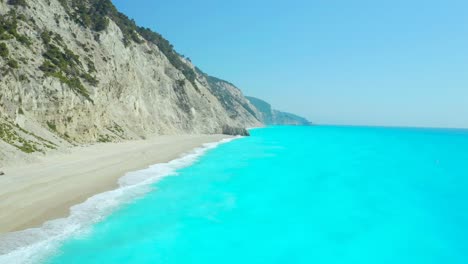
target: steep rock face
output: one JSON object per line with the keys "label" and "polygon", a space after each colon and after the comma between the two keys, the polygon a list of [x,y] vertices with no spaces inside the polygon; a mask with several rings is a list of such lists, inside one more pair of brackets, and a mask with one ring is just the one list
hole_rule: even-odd
{"label": "steep rock face", "polygon": [[[158,35],[141,28],[134,29],[134,24],[123,15],[115,12],[109,0],[28,0],[14,1],[0,0],[1,27],[0,35],[0,159],[32,152],[44,152],[61,147],[94,142],[102,142],[141,138],[156,134],[222,133],[225,126],[236,127],[260,126],[259,113],[242,94],[238,89],[226,82],[212,82],[208,76],[195,69],[191,63],[180,56]],[[96,12],[98,3],[100,8],[105,8],[103,19],[94,21],[82,14]]]}
{"label": "steep rock face", "polygon": [[260,121],[267,125],[311,125],[311,122],[304,118],[291,113],[283,112],[273,109],[270,104],[260,99],[253,97],[246,97],[255,107],[260,113]]}
{"label": "steep rock face", "polygon": [[197,68],[196,70],[199,75],[203,76],[206,81],[205,85],[209,88],[211,92],[218,100],[226,111],[230,118],[237,119],[242,119],[249,118],[253,116],[256,120],[260,122],[261,112],[242,94],[241,90],[231,83],[212,76],[207,75]]}

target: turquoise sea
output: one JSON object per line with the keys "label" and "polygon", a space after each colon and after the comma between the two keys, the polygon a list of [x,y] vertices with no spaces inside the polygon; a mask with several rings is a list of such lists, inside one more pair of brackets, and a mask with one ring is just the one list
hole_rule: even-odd
{"label": "turquoise sea", "polygon": [[[98,203],[91,209],[75,207],[76,220],[55,224],[69,231],[43,231],[42,236],[54,237],[38,243],[6,256],[22,263],[69,264],[160,263],[164,264],[255,263],[354,264],[381,263],[468,264],[468,130],[317,126],[308,127],[273,127],[251,130],[252,136],[235,140],[209,149],[199,150],[187,159],[127,175],[118,195],[100,197],[114,206],[103,207],[106,217],[98,219],[86,217],[84,212],[95,212]],[[150,184],[142,184],[151,174],[170,175]],[[80,220],[93,222],[88,226]]]}

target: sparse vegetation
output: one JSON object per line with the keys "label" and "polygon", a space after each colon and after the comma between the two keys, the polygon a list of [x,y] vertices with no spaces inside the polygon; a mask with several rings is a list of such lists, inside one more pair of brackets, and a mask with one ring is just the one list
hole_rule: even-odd
{"label": "sparse vegetation", "polygon": [[88,73],[82,73],[80,77],[87,81],[87,82],[93,86],[97,86],[99,82],[98,81],[97,79],[90,74]]}
{"label": "sparse vegetation", "polygon": [[72,52],[72,51],[67,48],[65,48],[64,52],[58,47],[50,43],[47,48],[46,52],[43,54],[44,58],[48,59],[52,64],[56,66],[62,71],[68,74],[72,74],[80,64],[79,57]]}
{"label": "sparse vegetation", "polygon": [[[6,64],[9,68],[10,69],[18,69],[19,67],[19,63],[15,59],[9,58],[9,54],[10,54],[9,50],[6,44],[4,43],[0,43],[0,57],[4,58],[6,60]],[[6,68],[5,71],[8,71],[8,68]]]}
{"label": "sparse vegetation", "polygon": [[4,43],[0,43],[0,56],[3,58],[7,58],[9,55],[9,50],[6,44]]}
{"label": "sparse vegetation", "polygon": [[52,142],[34,134],[30,132],[25,130],[19,126],[17,125],[16,127],[22,132],[31,136],[32,136],[38,140],[42,142],[42,144],[49,148],[54,149],[56,148],[53,146],[57,146],[56,144]]}
{"label": "sparse vegetation", "polygon": [[48,31],[44,31],[41,33],[41,37],[43,41],[43,42],[45,45],[49,45],[51,42],[52,38],[51,36],[52,32]]}
{"label": "sparse vegetation", "polygon": [[[89,93],[80,80],[83,79],[91,85],[96,86],[98,85],[98,80],[89,73],[85,71],[78,55],[77,55],[67,47],[60,35],[51,32],[45,31],[40,35],[46,48],[46,50],[43,55],[44,59],[44,63],[38,68],[43,71],[45,76],[54,77],[58,79],[63,83],[69,86],[74,91],[88,100],[92,102]],[[96,71],[93,63],[91,66],[90,72]]]}
{"label": "sparse vegetation", "polygon": [[29,80],[27,76],[23,74],[22,73],[19,77],[19,80],[22,82],[28,81],[29,83]]}
{"label": "sparse vegetation", "polygon": [[21,145],[14,145],[22,151],[26,153],[31,153],[39,151],[40,150],[36,148],[36,146],[27,141],[21,142],[23,144]]}
{"label": "sparse vegetation", "polygon": [[106,134],[107,135],[99,135],[98,140],[98,142],[103,143],[113,142],[112,141],[112,137]]}
{"label": "sparse vegetation", "polygon": [[19,42],[23,44],[23,45],[30,46],[31,44],[31,40],[27,37],[21,34],[19,34],[17,30],[18,26],[18,18],[20,18],[23,16],[18,15],[15,10],[11,10],[8,14],[4,16],[0,16],[0,40],[8,40],[14,38]]}
{"label": "sparse vegetation", "polygon": [[173,45],[159,34],[155,32],[148,28],[140,27],[135,28],[139,34],[148,41],[156,45],[160,50],[168,59],[175,68],[179,69],[195,88],[198,92],[199,90],[195,81],[197,76],[194,70],[181,60],[181,55],[177,53],[174,49]]}
{"label": "sparse vegetation", "polygon": [[194,70],[181,60],[181,55],[176,52],[172,44],[161,35],[148,28],[138,27],[134,20],[119,12],[110,0],[96,0],[80,1],[59,0],[70,15],[73,18],[84,27],[89,28],[98,32],[106,29],[109,24],[108,18],[112,19],[122,31],[123,35],[123,41],[125,46],[129,46],[133,42],[142,44],[145,40],[156,45],[159,49],[168,59],[174,67],[181,71],[198,92],[199,90],[195,81],[197,76]]}
{"label": "sparse vegetation", "polygon": [[96,71],[95,65],[93,61],[89,58],[87,58],[85,59],[88,67],[88,72],[93,73],[97,72]]}
{"label": "sparse vegetation", "polygon": [[5,142],[17,148],[26,153],[31,153],[35,152],[40,151],[40,150],[37,143],[33,141],[27,140],[20,136],[15,130],[14,126],[8,123],[0,123],[0,139],[1,139]]}
{"label": "sparse vegetation", "polygon": [[107,129],[117,136],[121,138],[124,138],[124,134],[125,132],[122,127],[115,123],[114,124],[112,127],[108,127]]}
{"label": "sparse vegetation", "polygon": [[57,71],[57,67],[49,61],[46,60],[39,68],[41,70],[47,75],[50,75],[56,72]]}
{"label": "sparse vegetation", "polygon": [[80,95],[86,98],[87,100],[92,101],[88,92],[81,82],[79,78],[73,77],[70,78],[66,76],[60,71],[56,72],[50,73],[46,73],[47,76],[54,77],[58,79],[64,84],[68,85],[71,89]]}
{"label": "sparse vegetation", "polygon": [[51,122],[49,122],[48,120],[47,125],[51,131],[52,130],[54,132],[58,132],[55,123]]}
{"label": "sparse vegetation", "polygon": [[97,0],[92,0],[89,5],[84,1],[78,1],[58,0],[62,4],[73,20],[84,27],[92,29],[99,32],[100,31],[106,30],[109,24],[109,21],[107,17],[109,11],[113,8],[113,4],[109,1]]}
{"label": "sparse vegetation", "polygon": [[10,68],[17,69],[19,68],[19,64],[16,60],[12,59],[9,59],[7,64]]}

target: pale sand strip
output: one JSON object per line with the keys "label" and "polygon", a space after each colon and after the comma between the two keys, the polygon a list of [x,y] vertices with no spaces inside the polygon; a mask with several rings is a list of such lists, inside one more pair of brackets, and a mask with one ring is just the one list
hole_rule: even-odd
{"label": "pale sand strip", "polygon": [[118,186],[118,179],[127,172],[142,169],[154,164],[168,162],[205,143],[216,142],[229,137],[222,135],[183,135],[179,136],[162,136],[142,141],[135,141],[120,143],[101,144],[88,147],[80,147],[72,149],[70,154],[47,156],[38,163],[16,167],[2,168],[6,175],[0,177],[0,233],[12,232],[38,226],[49,220],[68,216],[70,207],[83,202],[88,198],[99,193],[114,189]]}

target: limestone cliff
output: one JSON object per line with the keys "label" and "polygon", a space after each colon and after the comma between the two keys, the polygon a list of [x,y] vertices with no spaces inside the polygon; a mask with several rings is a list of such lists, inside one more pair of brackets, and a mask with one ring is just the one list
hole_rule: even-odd
{"label": "limestone cliff", "polygon": [[139,26],[115,9],[110,0],[0,0],[0,160],[5,160],[29,157],[28,153],[42,153],[64,147],[95,142],[103,142],[142,138],[157,134],[221,133],[227,128],[238,128],[260,126],[260,112],[243,96],[241,91],[230,83],[211,77],[197,69],[186,59],[173,50],[172,45],[158,34]]}
{"label": "limestone cliff", "polygon": [[270,104],[260,99],[253,97],[246,97],[255,107],[260,114],[256,114],[262,122],[267,125],[311,125],[312,123],[305,118],[299,116],[291,113],[279,111],[272,108]]}

